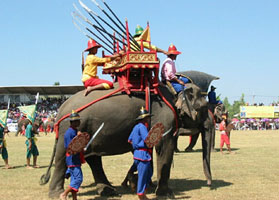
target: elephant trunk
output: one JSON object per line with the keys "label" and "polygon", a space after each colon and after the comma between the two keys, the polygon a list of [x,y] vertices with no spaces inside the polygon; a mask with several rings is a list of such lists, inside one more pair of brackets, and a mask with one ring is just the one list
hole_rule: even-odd
{"label": "elephant trunk", "polygon": [[47,184],[51,176],[51,172],[50,170],[52,166],[55,156],[56,148],[58,140],[59,139],[55,139],[55,143],[54,145],[52,154],[51,158],[46,174],[43,174],[40,179],[40,185],[44,185]]}

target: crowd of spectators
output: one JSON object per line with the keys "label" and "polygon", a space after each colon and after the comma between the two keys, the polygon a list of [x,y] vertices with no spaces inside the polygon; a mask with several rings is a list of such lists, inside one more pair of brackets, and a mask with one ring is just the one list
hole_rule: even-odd
{"label": "crowd of spectators", "polygon": [[[50,118],[55,118],[57,114],[59,107],[68,99],[64,97],[62,98],[50,98],[40,99],[37,104],[37,117],[40,117],[41,119]],[[11,103],[10,106],[8,114],[8,122],[12,122],[16,123],[22,116],[18,108],[20,106],[25,106],[34,104],[36,102],[31,101],[23,104],[21,103]],[[0,109],[7,109],[7,103],[1,103],[0,105]]]}
{"label": "crowd of spectators", "polygon": [[234,123],[236,131],[237,130],[274,130],[279,129],[279,119],[269,119],[266,118],[262,119],[243,119],[239,120],[233,119],[233,123]]}

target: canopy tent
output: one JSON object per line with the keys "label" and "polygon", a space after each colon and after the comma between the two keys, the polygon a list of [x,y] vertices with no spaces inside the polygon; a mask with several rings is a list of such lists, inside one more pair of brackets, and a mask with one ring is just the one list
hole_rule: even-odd
{"label": "canopy tent", "polygon": [[0,87],[0,94],[26,94],[35,95],[39,92],[40,95],[72,95],[84,89],[84,86],[80,85],[72,85],[68,86],[16,86]]}

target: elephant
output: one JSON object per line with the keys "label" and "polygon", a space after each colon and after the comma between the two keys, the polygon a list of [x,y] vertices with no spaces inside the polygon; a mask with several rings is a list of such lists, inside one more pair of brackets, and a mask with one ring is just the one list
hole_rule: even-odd
{"label": "elephant", "polygon": [[[220,123],[222,120],[222,115],[227,113],[227,112],[225,108],[224,104],[210,104],[209,102],[209,111],[208,111],[211,116],[213,116],[214,124],[216,123]],[[186,152],[191,152],[193,151],[193,147],[195,146],[199,136],[199,134],[198,134],[191,136],[191,140],[190,143],[185,149]],[[211,134],[212,134],[211,140],[212,138],[211,145],[211,151],[216,151],[215,148],[215,139],[216,131],[214,127]],[[228,124],[230,123],[228,120]]]}
{"label": "elephant", "polygon": [[43,128],[46,136],[48,132],[48,127],[51,133],[52,133],[54,129],[54,124],[55,120],[53,119],[49,119],[51,120],[47,120],[44,124],[43,122]]}
{"label": "elephant", "polygon": [[[145,105],[145,93],[132,93],[130,96],[122,93],[117,93],[107,98],[101,100],[79,112],[81,119],[81,124],[79,128],[80,132],[86,132],[92,135],[99,126],[103,123],[105,124],[103,128],[90,145],[85,154],[85,160],[89,165],[98,188],[98,193],[102,195],[108,195],[115,194],[115,190],[111,185],[106,176],[102,164],[102,156],[121,154],[132,151],[132,147],[128,142],[128,138],[131,131],[135,124],[135,120],[141,107]],[[200,88],[195,85],[190,83],[178,98],[179,109],[172,110],[163,100],[159,95],[150,94],[150,110],[154,116],[151,119],[151,125],[159,122],[163,123],[165,130],[171,130],[156,146],[157,164],[157,182],[156,195],[173,195],[172,191],[168,186],[168,181],[170,177],[170,170],[177,136],[175,135],[176,129],[176,116],[178,116],[179,127],[188,128],[189,131],[198,127],[202,133],[203,143],[203,156],[204,172],[207,179],[207,183],[210,185],[212,180],[210,166],[210,148],[211,136],[210,132],[212,127],[210,116],[208,114],[208,105],[205,98],[202,94]],[[41,177],[41,184],[45,184],[48,180],[50,175],[49,172],[53,160],[55,159],[55,169],[49,187],[49,197],[56,197],[64,191],[64,175],[66,170],[64,140],[63,136],[69,126],[69,122],[63,119],[59,125],[58,139],[56,138],[50,165],[46,174]],[[108,90],[97,90],[85,96],[83,90],[70,97],[60,108],[57,116],[56,121],[60,120],[64,116],[81,107],[91,102],[108,94]],[[160,84],[158,88],[163,97],[174,107],[176,98],[166,86]],[[118,83],[115,83],[113,87],[118,88]]]}
{"label": "elephant", "polygon": [[[25,128],[26,126],[30,121],[26,118],[25,119],[21,119],[18,123],[18,128],[16,134],[17,137],[18,135],[18,134],[22,132],[22,128],[24,124]],[[41,119],[36,118],[35,121],[35,123],[33,123],[34,131],[35,129],[35,134],[39,134],[38,130],[37,132],[39,126],[43,123]]]}

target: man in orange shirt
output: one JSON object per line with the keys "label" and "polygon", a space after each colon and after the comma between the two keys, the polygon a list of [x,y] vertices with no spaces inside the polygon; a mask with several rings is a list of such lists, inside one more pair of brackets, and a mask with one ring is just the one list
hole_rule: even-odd
{"label": "man in orange shirt", "polygon": [[99,66],[103,66],[104,64],[113,60],[120,56],[119,54],[115,55],[110,56],[112,57],[102,58],[96,56],[98,50],[101,46],[94,40],[90,39],[88,42],[88,48],[84,51],[89,51],[85,64],[82,76],[82,81],[86,89],[84,95],[85,96],[94,90],[98,90],[109,89],[113,88],[113,83],[109,81],[101,79],[97,76],[97,67]]}

